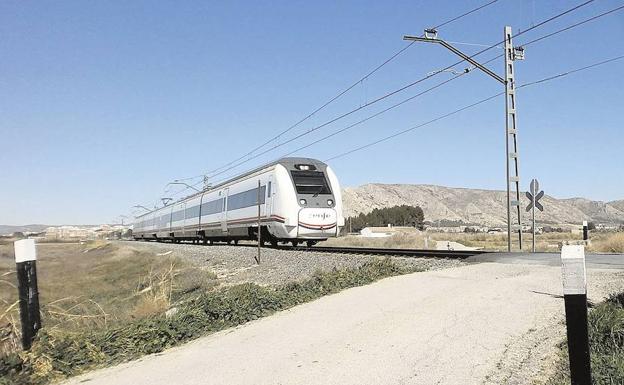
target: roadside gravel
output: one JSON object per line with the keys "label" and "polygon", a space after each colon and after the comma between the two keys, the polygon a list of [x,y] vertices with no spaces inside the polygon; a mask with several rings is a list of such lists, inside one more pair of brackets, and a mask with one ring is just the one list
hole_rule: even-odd
{"label": "roadside gravel", "polygon": [[[129,242],[119,242],[125,248],[188,260],[201,268],[214,272],[222,284],[236,284],[246,282],[251,282],[262,285],[276,285],[308,278],[318,270],[325,271],[333,269],[342,269],[355,268],[371,260],[386,258],[381,256],[363,255],[335,254],[322,252],[282,250],[263,248],[260,265],[256,264],[254,258],[257,254],[257,249],[253,247],[220,245],[207,246],[188,244],[173,244],[149,242]],[[397,264],[411,268],[415,271],[437,270],[465,265],[462,261],[452,259],[391,257],[393,261]]]}

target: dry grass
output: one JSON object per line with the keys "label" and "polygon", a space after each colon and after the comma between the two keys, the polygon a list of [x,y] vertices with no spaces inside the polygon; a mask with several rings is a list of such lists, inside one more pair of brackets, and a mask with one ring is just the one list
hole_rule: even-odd
{"label": "dry grass", "polygon": [[620,232],[621,233],[609,233],[597,238],[591,242],[589,249],[592,251],[612,253],[624,253],[624,233]]}
{"label": "dry grass", "polygon": [[175,267],[175,263],[171,263],[168,269],[156,272],[152,270],[146,276],[135,294],[138,298],[137,302],[132,313],[132,317],[137,318],[141,318],[164,313],[171,305],[175,279],[179,272]]}
{"label": "dry grass", "polygon": [[0,356],[5,355],[11,352],[16,351],[21,348],[21,334],[19,328],[19,321],[17,313],[18,301],[14,301],[11,305],[5,301],[1,301],[0,306],[5,309],[0,314]]}
{"label": "dry grass", "polygon": [[[120,246],[104,241],[96,241],[85,244],[47,244],[38,246],[37,268],[43,326],[47,329],[74,332],[96,329],[121,324],[133,319],[148,317],[162,313],[171,307],[173,303],[190,294],[208,290],[216,285],[216,276],[210,272],[200,270],[187,262],[135,250],[129,246]],[[14,261],[12,254],[12,245],[0,245],[0,343],[0,356],[20,347],[19,319]]]}
{"label": "dry grass", "polygon": [[[410,233],[400,232],[389,237],[377,238],[368,238],[350,235],[337,238],[330,238],[321,245],[332,246],[366,247],[391,248],[412,248],[421,249],[425,248],[425,236],[421,233],[410,232]],[[428,249],[435,249],[435,241],[429,239],[428,244]]]}
{"label": "dry grass", "polygon": [[[394,248],[428,248],[433,250],[436,246],[436,242],[452,241],[457,242],[469,247],[476,247],[488,250],[507,250],[507,239],[506,234],[470,233],[407,232],[400,232],[390,237],[380,238],[368,238],[351,235],[327,240],[323,245],[334,246],[369,247]],[[586,250],[594,252],[624,252],[624,233],[601,233],[595,232],[590,235],[591,242]],[[536,236],[536,251],[555,252],[560,250],[562,244],[580,242],[582,238],[581,234],[565,233],[543,233]],[[523,238],[523,247],[526,251],[532,248],[532,234],[524,233]],[[427,247],[425,245],[425,238],[428,238]],[[514,248],[516,243],[514,238]]]}

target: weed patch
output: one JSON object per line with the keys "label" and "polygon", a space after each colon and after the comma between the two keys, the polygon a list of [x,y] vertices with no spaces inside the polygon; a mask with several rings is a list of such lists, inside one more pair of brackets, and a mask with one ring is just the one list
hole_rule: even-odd
{"label": "weed patch", "polygon": [[[620,293],[610,297],[607,301],[598,305],[590,311],[588,319],[592,375],[592,384],[597,385],[611,385],[624,383],[624,293]],[[546,385],[570,385],[569,368],[569,362],[567,352],[567,345],[564,341],[560,346],[561,352],[553,375]]]}
{"label": "weed patch", "polygon": [[[106,242],[90,242],[83,245],[76,244],[60,245],[40,245],[40,258],[37,263],[41,309],[43,324],[49,333],[75,333],[105,328],[116,325],[122,325],[129,321],[165,312],[172,304],[212,288],[218,283],[214,274],[176,258],[162,257]],[[15,267],[14,259],[0,257],[0,357],[21,348]]]}
{"label": "weed patch", "polygon": [[238,325],[350,287],[367,284],[385,277],[413,272],[386,259],[371,261],[356,269],[319,272],[309,279],[276,287],[264,287],[251,283],[247,283],[203,293],[178,305],[178,312],[170,317],[161,314],[148,318],[131,321],[121,325],[112,325],[104,329],[72,333],[42,329],[30,352],[10,354],[0,358],[0,384],[43,384],[96,368],[111,365],[161,351],[202,335]]}

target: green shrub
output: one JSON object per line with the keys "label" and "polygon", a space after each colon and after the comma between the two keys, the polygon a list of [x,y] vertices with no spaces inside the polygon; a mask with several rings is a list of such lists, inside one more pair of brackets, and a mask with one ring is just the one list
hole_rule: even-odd
{"label": "green shrub", "polygon": [[424,221],[424,214],[421,208],[418,206],[399,205],[401,206],[388,207],[379,209],[375,208],[370,212],[365,214],[361,213],[357,216],[348,218],[347,220],[353,231],[358,231],[365,227],[375,227],[386,226],[389,224],[396,226],[411,226],[416,227],[422,230]]}

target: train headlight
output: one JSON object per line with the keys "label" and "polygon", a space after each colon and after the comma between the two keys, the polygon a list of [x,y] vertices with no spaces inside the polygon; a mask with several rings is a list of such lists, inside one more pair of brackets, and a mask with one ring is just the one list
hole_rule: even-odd
{"label": "train headlight", "polygon": [[335,202],[331,199],[328,199],[327,202],[328,206],[332,206],[334,203]]}
{"label": "train headlight", "polygon": [[300,199],[299,202],[301,205],[306,205],[307,203],[306,199]]}

